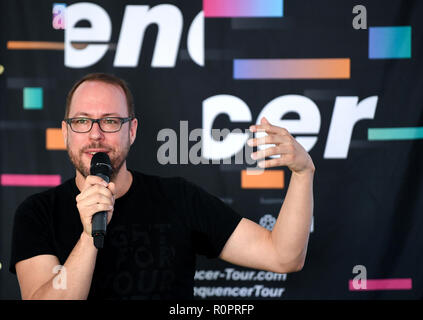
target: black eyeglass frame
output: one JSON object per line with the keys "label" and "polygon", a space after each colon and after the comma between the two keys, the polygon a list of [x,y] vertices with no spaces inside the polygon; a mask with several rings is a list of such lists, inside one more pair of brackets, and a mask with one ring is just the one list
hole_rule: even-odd
{"label": "black eyeglass frame", "polygon": [[[69,118],[63,119],[70,127],[73,132],[80,133],[86,133],[91,131],[94,124],[94,122],[98,124],[101,131],[107,133],[112,133],[117,132],[121,130],[123,124],[136,118],[134,117],[128,117],[124,118],[120,117],[107,117],[96,119],[91,118],[87,117],[76,117],[74,118]],[[114,131],[105,131],[101,126],[100,121],[106,119],[118,119],[120,122],[120,128]],[[83,119],[90,120],[91,124],[90,128],[86,131],[75,131],[72,126],[71,122],[76,119]]]}

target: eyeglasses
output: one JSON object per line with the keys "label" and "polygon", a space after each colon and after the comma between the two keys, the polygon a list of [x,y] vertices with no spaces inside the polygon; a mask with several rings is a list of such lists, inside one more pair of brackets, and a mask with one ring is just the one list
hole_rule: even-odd
{"label": "eyeglasses", "polygon": [[71,126],[72,131],[79,133],[85,133],[91,130],[94,123],[98,123],[99,126],[102,131],[108,133],[116,132],[120,130],[123,124],[135,118],[133,117],[122,118],[120,117],[108,117],[97,119],[88,118],[84,117],[80,117],[76,118],[69,118],[62,120]]}

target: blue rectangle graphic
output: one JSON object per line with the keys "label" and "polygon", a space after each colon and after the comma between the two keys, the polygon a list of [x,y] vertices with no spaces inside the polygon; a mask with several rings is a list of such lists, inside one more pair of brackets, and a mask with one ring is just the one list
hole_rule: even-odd
{"label": "blue rectangle graphic", "polygon": [[406,59],[411,58],[411,26],[398,26],[394,27],[369,27],[369,59]]}

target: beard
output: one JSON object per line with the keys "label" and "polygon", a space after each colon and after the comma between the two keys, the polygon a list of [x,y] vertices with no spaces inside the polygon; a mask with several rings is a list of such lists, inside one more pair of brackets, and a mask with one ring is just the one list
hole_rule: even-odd
{"label": "beard", "polygon": [[129,152],[130,146],[129,140],[126,145],[124,145],[123,149],[117,152],[110,148],[101,144],[91,144],[88,146],[83,148],[78,151],[72,152],[67,142],[67,149],[69,158],[71,162],[77,171],[85,178],[90,174],[90,163],[87,167],[83,164],[82,156],[87,149],[102,149],[111,150],[108,154],[110,158],[112,168],[112,172],[110,176],[110,181],[114,181],[115,178],[122,166],[126,159]]}

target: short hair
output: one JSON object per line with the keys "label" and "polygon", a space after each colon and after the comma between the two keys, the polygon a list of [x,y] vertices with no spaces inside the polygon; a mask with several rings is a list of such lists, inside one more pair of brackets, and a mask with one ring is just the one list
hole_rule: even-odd
{"label": "short hair", "polygon": [[69,92],[66,101],[65,117],[66,119],[69,115],[71,102],[75,91],[83,82],[90,81],[97,81],[106,83],[118,86],[124,91],[126,99],[128,111],[128,117],[135,117],[135,111],[132,93],[129,88],[127,83],[123,80],[114,75],[110,74],[102,73],[91,73],[86,75],[75,83]]}

